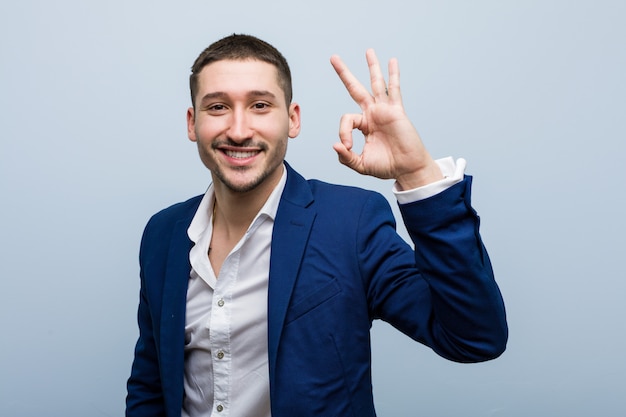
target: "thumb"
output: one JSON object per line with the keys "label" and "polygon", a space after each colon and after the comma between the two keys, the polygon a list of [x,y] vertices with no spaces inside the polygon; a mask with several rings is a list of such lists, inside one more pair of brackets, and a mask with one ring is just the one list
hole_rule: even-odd
{"label": "thumb", "polygon": [[336,142],[333,146],[333,148],[336,152],[338,156],[339,162],[348,167],[358,172],[360,172],[358,168],[359,164],[360,157],[355,153],[349,149],[341,142]]}

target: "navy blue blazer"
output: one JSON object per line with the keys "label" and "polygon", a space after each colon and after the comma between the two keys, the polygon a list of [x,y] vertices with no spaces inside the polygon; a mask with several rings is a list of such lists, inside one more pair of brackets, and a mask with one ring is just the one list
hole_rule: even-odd
{"label": "navy blue blazer", "polygon": [[[394,218],[388,203],[380,194],[352,187],[333,185],[314,180],[306,180],[287,165],[287,182],[279,204],[273,232],[269,278],[268,311],[270,394],[273,417],[338,416],[375,417],[371,379],[370,327],[374,319],[382,319],[415,340],[429,346],[438,354],[453,361],[474,362],[495,358],[504,351],[507,339],[507,326],[503,301],[479,233],[479,218],[470,205],[471,177],[428,199],[399,207],[415,248],[415,252],[396,232]],[[192,245],[186,232],[201,200],[199,196],[163,210],[151,218],[145,229],[140,250],[141,285],[138,318],[140,332],[128,387],[126,416],[131,417],[180,416],[183,397],[185,302],[190,268],[189,251]]]}

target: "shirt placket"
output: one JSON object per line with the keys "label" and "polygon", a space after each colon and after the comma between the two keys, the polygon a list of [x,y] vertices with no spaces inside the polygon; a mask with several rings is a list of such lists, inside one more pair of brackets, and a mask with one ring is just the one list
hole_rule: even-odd
{"label": "shirt placket", "polygon": [[214,394],[213,415],[228,416],[230,408],[231,364],[231,327],[233,288],[237,278],[239,262],[239,252],[234,252],[227,257],[221,269],[216,285],[212,303],[212,312],[209,326],[210,332],[210,342],[213,366],[214,380]]}

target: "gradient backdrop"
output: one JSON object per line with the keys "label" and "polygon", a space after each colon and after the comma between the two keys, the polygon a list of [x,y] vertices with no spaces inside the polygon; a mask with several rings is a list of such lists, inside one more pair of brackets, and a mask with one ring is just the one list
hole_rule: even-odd
{"label": "gradient backdrop", "polygon": [[211,179],[186,136],[185,111],[189,104],[187,77],[194,58],[213,40],[234,32],[252,33],[276,45],[288,58],[294,74],[295,99],[303,108],[303,131],[290,143],[287,160],[306,176],[379,190],[393,203],[390,182],[361,177],[337,163],[332,148],[341,114],[357,110],[328,62],[331,54],[339,53],[361,80],[368,81],[364,50],[374,46],[383,62],[394,56],[400,60],[405,107],[434,157],[465,157],[469,162],[467,172],[475,176],[473,201],[482,218],[482,229],[507,306],[511,334],[507,352],[497,361],[474,365],[449,363],[380,322],[372,327],[375,399],[380,416],[622,417],[626,415],[625,235],[626,1],[512,1],[358,0],[342,1],[152,1],[4,0],[0,6],[0,416],[78,417],[121,416],[136,334],[135,314],[139,287],[137,253],[142,228],[151,214],[170,204],[203,192]]}

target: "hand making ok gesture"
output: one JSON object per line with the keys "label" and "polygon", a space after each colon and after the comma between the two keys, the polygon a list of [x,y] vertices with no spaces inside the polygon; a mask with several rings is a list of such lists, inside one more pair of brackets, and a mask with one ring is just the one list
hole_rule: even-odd
{"label": "hand making ok gesture", "polygon": [[[335,55],[331,57],[331,63],[350,95],[362,110],[362,114],[346,114],[342,116],[339,131],[340,142],[333,145],[341,163],[360,173],[384,179],[396,179],[398,187],[403,190],[415,188],[434,182],[443,178],[439,168],[424,146],[415,128],[405,113],[401,98],[399,68],[397,59],[391,59],[388,66],[389,82],[387,87],[377,58],[373,50],[368,48],[366,56],[370,74],[372,94],[359,82],[340,58]],[[353,140],[352,133],[355,128],[361,131],[366,139],[360,155],[353,151]]]}

